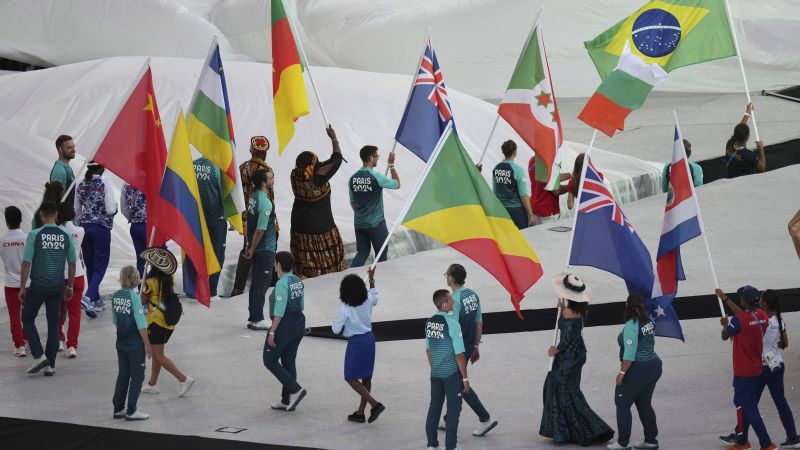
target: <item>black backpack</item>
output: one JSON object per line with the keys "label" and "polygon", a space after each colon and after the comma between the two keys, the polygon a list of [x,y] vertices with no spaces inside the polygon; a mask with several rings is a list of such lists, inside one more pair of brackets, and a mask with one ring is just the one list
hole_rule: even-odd
{"label": "black backpack", "polygon": [[165,303],[165,307],[164,314],[166,323],[171,326],[175,326],[179,321],[183,313],[182,305],[176,293],[172,293],[169,297]]}

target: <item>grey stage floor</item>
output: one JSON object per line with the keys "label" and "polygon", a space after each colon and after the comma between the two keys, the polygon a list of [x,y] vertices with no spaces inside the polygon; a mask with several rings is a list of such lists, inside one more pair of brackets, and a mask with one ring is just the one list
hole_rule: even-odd
{"label": "grey stage floor", "polygon": [[[245,330],[246,296],[215,302],[210,310],[186,301],[185,315],[167,351],[197,382],[187,398],[177,398],[177,382],[163,373],[161,395],[142,395],[139,408],[152,414],[152,420],[131,424],[111,419],[111,399],[116,371],[114,332],[108,312],[93,320],[84,319],[78,359],[59,359],[55,378],[24,375],[31,358],[14,358],[4,318],[0,338],[0,415],[180,434],[341,449],[425,447],[423,427],[428,400],[428,372],[422,340],[379,342],[373,393],[388,409],[378,422],[368,425],[347,423],[346,416],[355,409],[356,397],[342,380],[343,341],[305,338],[298,357],[299,380],[310,393],[295,413],[270,412],[267,405],[277,399],[280,387],[260,363],[265,334]],[[729,292],[748,282],[762,289],[798,287],[799,262],[786,232],[786,223],[796,210],[800,194],[796,188],[800,167],[794,166],[762,175],[717,182],[699,189],[698,193],[710,234],[710,240],[722,286]],[[729,432],[733,425],[730,345],[720,341],[718,319],[683,321],[686,343],[659,338],[656,349],[664,360],[664,375],[656,391],[655,406],[658,414],[662,449],[717,449],[716,435]],[[482,399],[500,425],[485,438],[472,438],[470,431],[476,424],[475,415],[467,409],[462,413],[460,449],[551,448],[551,443],[537,435],[541,411],[541,390],[547,367],[546,351],[551,332],[486,335],[479,364],[470,367],[470,378]],[[430,292],[443,286],[442,274],[450,261],[464,262],[468,271],[468,284],[481,293],[484,311],[509,311],[509,299],[492,278],[450,248],[417,254],[380,265],[377,277],[382,299],[373,316],[376,321],[426,317],[433,313]],[[621,327],[596,327],[585,330],[589,353],[582,386],[590,404],[616,429],[613,401],[613,379],[618,368],[616,336]],[[537,227],[524,231],[542,261],[546,274],[523,301],[523,308],[549,308],[554,302],[549,279],[563,268],[568,235]],[[307,281],[306,315],[310,326],[329,324],[336,312],[339,274]],[[680,285],[680,295],[710,294],[713,288],[702,242],[697,238],[682,249],[688,280]],[[665,199],[661,195],[628,205],[624,209],[649,248],[656,249]],[[798,333],[800,312],[786,315],[792,345],[784,354],[787,362],[786,386],[790,404],[800,406]],[[575,268],[593,288],[595,303],[624,300],[624,285],[620,280],[594,269]],[[776,442],[785,438],[770,399],[764,398],[762,411]],[[225,435],[213,431],[224,426],[247,428],[241,434]],[[641,439],[641,429],[635,424],[633,440]]]}

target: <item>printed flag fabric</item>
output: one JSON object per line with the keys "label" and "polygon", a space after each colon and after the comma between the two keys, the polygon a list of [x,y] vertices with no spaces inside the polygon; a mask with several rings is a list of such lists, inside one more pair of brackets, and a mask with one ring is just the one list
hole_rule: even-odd
{"label": "printed flag fabric", "polygon": [[405,227],[417,231],[454,248],[480,265],[493,275],[510,294],[512,302],[518,314],[522,318],[519,305],[525,293],[543,274],[542,268],[534,251],[510,218],[508,214],[477,169],[455,133],[451,130],[442,138],[443,144],[430,169],[402,222]]}
{"label": "printed flag fabric", "polygon": [[453,121],[453,114],[450,106],[442,73],[430,39],[428,39],[417,73],[409,100],[395,136],[396,141],[408,149],[424,161],[428,161],[448,123]]}
{"label": "printed flag fabric", "polygon": [[579,114],[578,118],[594,128],[612,137],[617,130],[624,131],[624,121],[632,111],[640,108],[655,85],[666,79],[667,74],[661,67],[655,64],[649,64],[629,51],[629,45],[626,43],[615,69],[607,76]]}
{"label": "printed flag fabric", "polygon": [[583,185],[579,203],[569,264],[576,266],[591,266],[614,274],[625,280],[629,293],[638,293],[645,299],[650,299],[654,278],[652,262],[649,252],[609,191],[603,183],[598,171],[587,156],[584,168]]}
{"label": "printed flag fabric", "polygon": [[184,117],[181,111],[173,136],[163,180],[158,198],[158,206],[153,214],[156,226],[170,236],[182,249],[193,264],[197,275],[193,285],[188,288],[193,291],[196,299],[205,306],[210,307],[210,294],[209,275],[220,271],[219,263],[215,255],[205,219],[194,169]]}
{"label": "printed flag fabric", "polygon": [[215,40],[212,44],[212,48],[200,74],[187,125],[189,141],[196,149],[220,169],[220,179],[223,214],[239,232],[243,234],[243,226],[241,212],[245,210],[243,190],[235,156],[235,142],[226,83],[218,44]]}
{"label": "printed flag fabric", "polygon": [[725,0],[655,0],[647,3],[633,14],[584,44],[600,75],[604,79],[613,71],[627,41],[634,43],[631,51],[645,62],[660,65],[667,73],[677,68],[707,61],[737,55],[725,7]]}
{"label": "printed flag fabric", "polygon": [[304,66],[299,54],[296,42],[282,0],[272,0],[271,5],[272,26],[271,26],[273,69],[273,96],[274,108],[279,147],[279,154],[281,154],[292,138],[295,131],[295,122],[298,118],[309,114],[309,105],[303,75]]}
{"label": "printed flag fabric", "polygon": [[648,306],[656,326],[656,335],[671,337],[683,340],[682,330],[677,315],[671,305],[677,294],[678,280],[685,280],[680,253],[680,246],[691,239],[701,235],[698,209],[693,195],[692,182],[682,140],[676,126],[674,138],[673,153],[669,176],[669,186],[661,235],[656,260],[656,274],[651,301]]}
{"label": "printed flag fabric", "polygon": [[499,108],[498,113],[520,136],[533,150],[537,159],[535,180],[546,184],[546,189],[553,190],[559,187],[560,159],[556,156],[563,143],[563,133],[540,26],[537,25],[526,43]]}
{"label": "printed flag fabric", "polygon": [[[148,65],[141,78],[134,80],[134,87],[100,144],[92,159],[145,194],[146,208],[148,212],[155,210],[167,156],[167,150],[160,116],[153,86],[151,70]],[[158,226],[151,246],[161,246],[169,239]],[[147,239],[149,244],[154,223],[152,214],[147,214]]]}

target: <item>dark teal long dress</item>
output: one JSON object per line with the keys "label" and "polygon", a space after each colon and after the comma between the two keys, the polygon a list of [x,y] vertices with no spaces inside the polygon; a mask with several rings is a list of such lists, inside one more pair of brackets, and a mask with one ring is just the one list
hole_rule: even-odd
{"label": "dark teal long dress", "polygon": [[580,389],[581,374],[582,368],[586,361],[586,349],[582,336],[583,318],[566,319],[561,317],[558,324],[560,332],[559,352],[555,357],[552,371],[546,377],[543,392],[543,412],[539,434],[553,439],[554,443],[572,443],[584,446],[606,442],[612,439],[615,433],[590,407]]}

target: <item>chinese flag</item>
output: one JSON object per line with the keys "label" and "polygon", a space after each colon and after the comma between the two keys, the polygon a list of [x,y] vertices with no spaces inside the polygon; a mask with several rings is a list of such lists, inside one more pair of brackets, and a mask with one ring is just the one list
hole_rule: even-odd
{"label": "chinese flag", "polygon": [[145,194],[146,198],[147,218],[148,246],[161,246],[168,239],[164,234],[157,231],[151,245],[150,240],[153,225],[152,221],[166,163],[167,149],[152,82],[152,74],[148,63],[140,78],[134,79],[134,86],[129,96],[125,101],[98,148],[93,160],[100,164]]}

